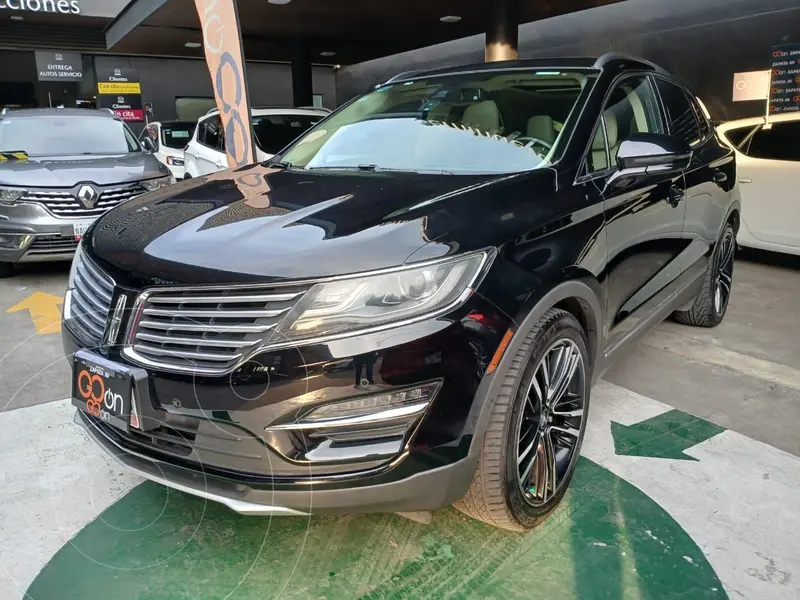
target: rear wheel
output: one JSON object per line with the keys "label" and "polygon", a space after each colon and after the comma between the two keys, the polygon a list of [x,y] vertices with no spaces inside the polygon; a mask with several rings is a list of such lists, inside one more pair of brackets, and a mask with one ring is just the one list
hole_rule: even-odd
{"label": "rear wheel", "polygon": [[492,410],[488,427],[484,437],[474,480],[464,498],[454,505],[457,509],[472,517],[502,528],[518,531],[530,529],[544,520],[560,502],[573,476],[585,430],[590,394],[590,367],[585,333],[574,316],[564,310],[550,309],[528,334],[506,374]]}
{"label": "rear wheel", "polygon": [[735,234],[731,225],[727,224],[715,249],[701,290],[690,309],[686,311],[677,311],[673,314],[673,318],[676,322],[687,325],[710,328],[719,325],[722,321],[725,315],[731,295],[736,245]]}

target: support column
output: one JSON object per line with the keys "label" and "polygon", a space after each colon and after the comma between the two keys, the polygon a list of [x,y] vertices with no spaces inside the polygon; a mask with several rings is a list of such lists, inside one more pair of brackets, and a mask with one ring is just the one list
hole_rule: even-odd
{"label": "support column", "polygon": [[518,55],[518,0],[487,0],[487,16],[485,62],[491,62],[517,59]]}
{"label": "support column", "polygon": [[294,106],[313,106],[313,88],[311,62],[310,50],[308,44],[304,41],[298,40],[293,43],[292,65],[292,74],[293,98]]}

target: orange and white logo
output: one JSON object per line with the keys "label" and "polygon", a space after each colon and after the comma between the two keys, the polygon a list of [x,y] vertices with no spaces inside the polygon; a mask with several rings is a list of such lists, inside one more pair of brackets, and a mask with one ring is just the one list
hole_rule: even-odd
{"label": "orange and white logo", "polygon": [[80,394],[86,401],[86,408],[89,413],[99,418],[104,409],[119,415],[123,409],[123,399],[121,395],[117,394],[106,388],[103,378],[97,374],[92,374],[88,371],[84,369],[78,375],[78,389]]}

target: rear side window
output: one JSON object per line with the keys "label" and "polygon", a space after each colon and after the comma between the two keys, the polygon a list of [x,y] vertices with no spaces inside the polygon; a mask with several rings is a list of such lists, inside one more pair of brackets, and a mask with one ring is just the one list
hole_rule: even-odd
{"label": "rear side window", "polygon": [[800,122],[784,122],[780,123],[773,123],[771,128],[767,129],[763,127],[756,132],[742,150],[747,155],[755,158],[790,161],[800,162]]}
{"label": "rear side window", "polygon": [[198,141],[202,144],[215,150],[224,151],[224,136],[221,129],[221,121],[218,114],[205,120],[201,124],[201,128],[198,134]]}
{"label": "rear side window", "polygon": [[666,81],[658,79],[657,84],[666,113],[669,130],[669,133],[685,141],[692,146],[699,143],[703,138],[695,111],[690,104],[688,99],[682,88]]}
{"label": "rear side window", "polygon": [[700,139],[705,139],[712,134],[713,128],[711,124],[700,106],[696,98],[687,93],[687,97],[694,110],[699,127]]}
{"label": "rear side window", "polygon": [[750,126],[741,127],[736,129],[732,129],[724,133],[724,136],[734,147],[739,148],[748,136],[755,128],[757,126],[749,125]]}

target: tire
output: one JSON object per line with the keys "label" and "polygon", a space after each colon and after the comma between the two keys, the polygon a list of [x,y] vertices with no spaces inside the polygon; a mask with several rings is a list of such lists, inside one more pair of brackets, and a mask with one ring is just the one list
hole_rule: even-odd
{"label": "tire", "polygon": [[14,264],[9,262],[0,262],[0,278],[8,278],[14,275]]}
{"label": "tire", "polygon": [[[560,502],[572,479],[584,436],[589,407],[591,372],[585,332],[572,314],[560,309],[550,309],[527,335],[506,373],[494,403],[482,444],[474,478],[465,496],[455,504],[455,508],[469,516],[494,526],[514,531],[526,531],[544,521]],[[542,393],[537,395],[536,390],[544,390],[541,368],[548,363],[552,367],[562,363],[550,360],[561,347],[569,350],[568,357],[576,362],[575,375],[569,379],[566,390],[580,395],[580,424],[577,417],[552,416],[549,421],[541,416],[550,412],[543,409]],[[544,487],[540,500],[531,480],[545,462],[555,465],[559,461],[547,462],[547,439],[550,439],[551,456],[558,457],[560,448],[558,440],[572,446],[572,454],[556,467],[556,484]],[[560,412],[578,406],[577,400],[568,399],[569,393],[561,403],[554,403]],[[525,417],[536,414],[532,407],[539,399],[539,423]],[[522,437],[529,423],[535,428],[531,437]],[[551,428],[559,426],[573,430],[571,436]],[[527,477],[519,477],[527,469],[532,474]],[[522,452],[523,447],[531,448],[529,455]],[[528,403],[529,390],[533,401]],[[537,483],[543,480],[537,475]]]}
{"label": "tire", "polygon": [[675,311],[672,316],[673,320],[681,324],[699,327],[712,328],[720,324],[724,318],[729,303],[732,286],[734,262],[737,245],[735,241],[735,233],[732,227],[728,222],[723,230],[721,237],[716,246],[705,277],[702,288],[691,307],[685,311]]}

